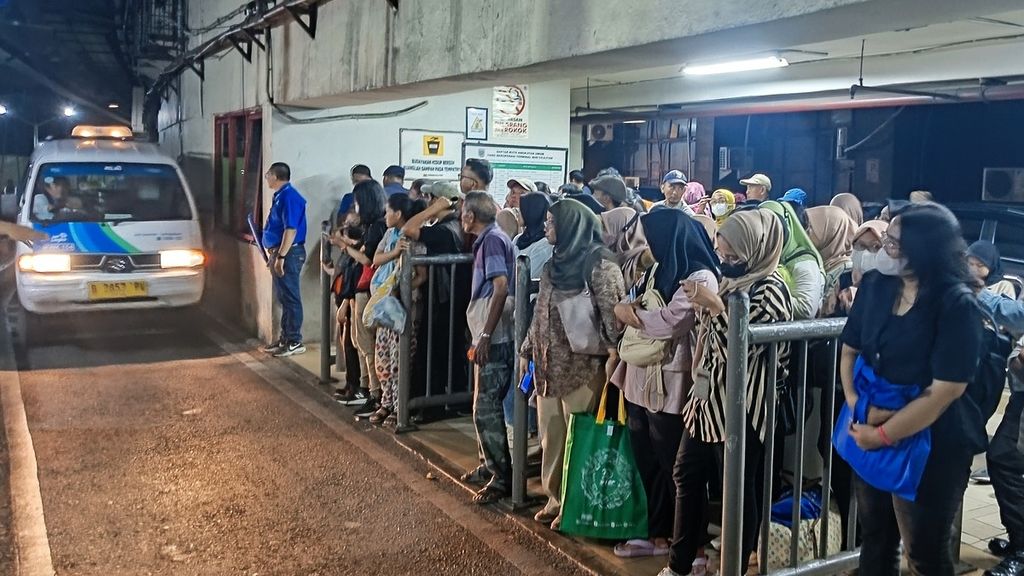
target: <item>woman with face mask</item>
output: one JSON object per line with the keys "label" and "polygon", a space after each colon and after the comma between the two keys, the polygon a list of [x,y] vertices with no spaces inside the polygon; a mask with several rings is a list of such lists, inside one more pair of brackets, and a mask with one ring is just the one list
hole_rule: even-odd
{"label": "woman with face mask", "polygon": [[875,269],[875,262],[878,254],[882,248],[882,238],[888,227],[889,223],[881,220],[870,220],[858,227],[853,236],[853,248],[851,256],[853,268],[853,285],[858,286],[861,280],[866,273]]}
{"label": "woman with face mask", "polygon": [[649,240],[656,267],[649,269],[631,290],[626,300],[615,306],[615,316],[626,326],[636,330],[639,335],[658,342],[663,354],[660,360],[638,359],[625,353],[611,380],[622,389],[626,400],[631,444],[647,496],[648,508],[648,538],[626,541],[615,546],[615,556],[630,557],[668,554],[673,531],[673,509],[676,498],[672,472],[683,429],[682,410],[692,379],[692,333],[695,321],[694,307],[680,285],[683,280],[698,282],[715,292],[718,287],[718,259],[703,227],[680,210],[658,209],[642,218],[642,225]]}
{"label": "woman with face mask", "polygon": [[[658,576],[682,576],[692,573],[699,548],[706,543],[707,522],[704,513],[707,503],[707,487],[724,453],[728,318],[727,301],[734,291],[747,291],[750,296],[750,324],[785,322],[793,319],[789,290],[779,271],[784,239],[781,219],[766,210],[739,211],[724,222],[718,233],[718,251],[723,278],[717,292],[694,282],[683,282],[684,293],[698,309],[697,349],[694,355],[693,386],[683,410],[684,430],[673,473],[676,486],[675,528],[668,566]],[[777,385],[771,379],[767,346],[757,345],[750,348],[746,378],[747,416],[742,544],[742,558],[747,558],[756,548],[763,492],[766,421],[765,396],[768,387]],[[779,375],[783,377],[789,354],[788,343],[778,347]]]}
{"label": "woman with face mask", "polygon": [[[854,479],[863,538],[859,570],[866,575],[899,576],[901,539],[912,575],[951,576],[954,572],[950,550],[951,526],[960,507],[979,437],[985,437],[984,422],[974,423],[970,415],[970,400],[962,397],[978,366],[983,327],[980,309],[969,285],[973,283],[966,264],[966,249],[956,217],[944,206],[928,203],[907,207],[895,215],[883,238],[873,272],[865,273],[843,334],[840,373],[845,403],[833,442],[855,470]],[[864,462],[897,462],[897,466],[882,473]]]}
{"label": "woman with face mask", "polygon": [[734,195],[731,191],[724,189],[718,189],[713,193],[708,207],[710,214],[715,220],[720,227],[725,220],[735,209],[737,203]]}

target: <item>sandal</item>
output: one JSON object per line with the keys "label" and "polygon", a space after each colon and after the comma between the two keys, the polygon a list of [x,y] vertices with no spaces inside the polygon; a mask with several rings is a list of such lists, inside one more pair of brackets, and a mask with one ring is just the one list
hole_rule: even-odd
{"label": "sandal", "polygon": [[385,421],[391,414],[391,410],[385,407],[380,407],[375,413],[370,416],[368,421],[372,424],[379,425],[385,422]]}
{"label": "sandal", "polygon": [[643,539],[632,539],[627,541],[616,544],[613,550],[615,556],[622,558],[629,558],[666,555],[670,549],[657,547],[653,542]]}
{"label": "sandal", "polygon": [[492,504],[509,495],[509,491],[489,484],[479,490],[474,496],[472,500],[475,504],[482,505],[487,505]]}
{"label": "sandal", "polygon": [[468,472],[459,477],[461,481],[468,484],[478,486],[484,486],[491,480],[492,475],[484,466],[480,466],[475,469]]}

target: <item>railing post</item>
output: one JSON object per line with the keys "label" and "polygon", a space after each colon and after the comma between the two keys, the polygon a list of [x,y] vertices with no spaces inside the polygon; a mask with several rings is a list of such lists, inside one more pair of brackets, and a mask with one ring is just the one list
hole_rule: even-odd
{"label": "railing post", "polygon": [[[526,504],[526,470],[528,427],[528,413],[527,398],[518,385],[524,375],[520,373],[520,364],[516,359],[513,370],[514,378],[513,383],[514,389],[512,472],[512,508],[520,508]],[[530,304],[531,270],[528,256],[520,256],[516,262],[514,318],[516,357],[526,337],[532,318],[532,308]]]}
{"label": "railing post", "polygon": [[411,262],[411,252],[408,248],[402,255],[400,260],[399,285],[401,303],[406,312],[406,319],[405,328],[400,337],[399,360],[399,371],[397,402],[397,421],[396,432],[403,432],[415,429],[410,423],[410,411],[409,406],[410,396],[412,361],[411,339],[414,322],[413,315],[413,299],[412,292],[413,266]]}
{"label": "railing post", "polygon": [[[331,360],[332,330],[333,326],[332,317],[332,306],[331,277],[325,269],[324,265],[331,261],[330,226],[330,221],[323,221],[320,246],[321,311],[321,330],[320,367],[319,384],[328,384],[332,382],[331,371]],[[343,350],[339,350],[338,355],[343,354]]]}
{"label": "railing post", "polygon": [[742,558],[745,450],[747,421],[746,398],[746,386],[749,310],[749,296],[744,292],[738,291],[729,296],[728,303],[728,346],[726,374],[724,465],[724,480],[721,562],[723,576],[739,576],[745,574],[749,558]]}

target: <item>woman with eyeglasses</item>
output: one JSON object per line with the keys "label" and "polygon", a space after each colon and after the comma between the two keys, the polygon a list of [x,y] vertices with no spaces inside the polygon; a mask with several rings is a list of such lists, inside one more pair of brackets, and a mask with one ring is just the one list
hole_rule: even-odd
{"label": "woman with eyeglasses", "polygon": [[602,386],[607,380],[606,356],[587,355],[574,352],[559,309],[560,304],[583,293],[589,294],[589,302],[597,312],[602,346],[612,355],[619,338],[619,328],[613,309],[625,294],[622,275],[612,255],[603,245],[600,219],[588,208],[575,200],[566,199],[555,203],[549,209],[546,224],[546,238],[553,246],[553,254],[542,274],[531,326],[520,350],[521,373],[526,373],[529,360],[533,361],[539,425],[542,447],[541,482],[548,501],[535,517],[536,521],[550,524],[553,530],[560,526],[562,468],[568,421],[572,413],[592,410]]}
{"label": "woman with eyeglasses", "polygon": [[[982,316],[970,287],[974,284],[967,267],[966,248],[958,221],[948,209],[935,203],[921,203],[896,213],[882,239],[873,270],[864,275],[842,336],[840,374],[846,403],[834,439],[838,450],[854,469],[854,482],[863,537],[860,560],[860,573],[883,576],[900,575],[900,541],[912,575],[950,576],[955,572],[950,552],[951,527],[965,491],[975,448],[972,436],[983,433],[984,422],[971,427],[968,400],[962,398],[977,369],[982,339]],[[888,462],[892,468],[877,468],[880,461]]]}
{"label": "woman with eyeglasses", "polygon": [[652,262],[648,243],[643,227],[640,223],[640,213],[633,208],[622,206],[605,211],[600,216],[603,225],[605,246],[615,254],[623,274],[626,285],[631,286],[637,282]]}
{"label": "woman with eyeglasses", "polygon": [[631,540],[615,545],[615,556],[632,557],[668,554],[673,532],[673,516],[676,494],[672,473],[683,431],[682,409],[692,382],[692,334],[695,323],[695,309],[681,285],[682,281],[698,282],[715,293],[718,289],[718,259],[704,228],[681,210],[663,208],[642,216],[641,221],[656,263],[631,289],[626,299],[615,307],[616,318],[628,327],[626,340],[631,332],[646,340],[642,348],[630,354],[626,348],[620,350],[622,358],[611,381],[622,389],[626,400],[631,441],[638,469],[646,491],[648,507],[648,538]]}
{"label": "woman with eyeglasses", "polygon": [[[725,432],[728,319],[727,303],[734,292],[743,291],[749,293],[749,322],[755,325],[793,320],[793,309],[788,288],[779,270],[784,241],[782,221],[765,209],[734,212],[718,230],[717,252],[721,263],[722,280],[717,291],[695,282],[684,281],[683,288],[687,297],[698,308],[697,340],[692,374],[694,382],[682,412],[684,429],[673,472],[676,489],[673,539],[668,565],[658,576],[679,576],[704,573],[706,561],[697,553],[708,541],[707,526],[708,483],[713,479],[724,452]],[[746,560],[756,548],[763,494],[765,439],[767,430],[765,398],[769,386],[777,386],[772,380],[767,345],[756,345],[749,348],[747,372],[745,376],[747,421],[742,542],[742,559]],[[788,344],[781,344],[778,348],[776,379],[784,377],[789,354]]]}

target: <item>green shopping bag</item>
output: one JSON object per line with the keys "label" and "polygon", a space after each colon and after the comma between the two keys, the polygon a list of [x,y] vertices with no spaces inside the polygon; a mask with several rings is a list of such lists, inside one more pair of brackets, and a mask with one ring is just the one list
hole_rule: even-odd
{"label": "green shopping bag", "polygon": [[626,425],[625,400],[620,389],[618,421],[606,420],[607,383],[602,393],[596,416],[587,412],[575,413],[570,416],[565,452],[561,492],[561,531],[568,534],[605,539],[619,539],[646,538],[648,534],[647,499],[644,487],[636,465]]}

